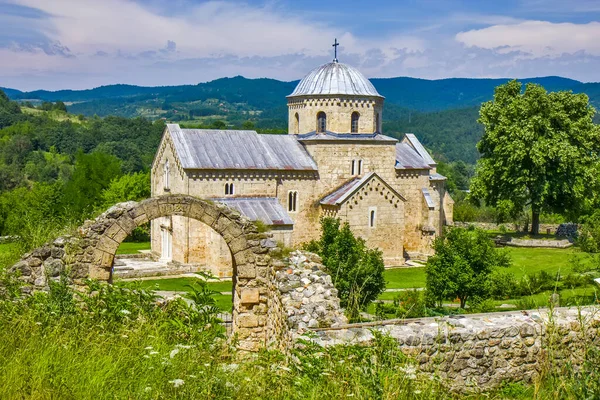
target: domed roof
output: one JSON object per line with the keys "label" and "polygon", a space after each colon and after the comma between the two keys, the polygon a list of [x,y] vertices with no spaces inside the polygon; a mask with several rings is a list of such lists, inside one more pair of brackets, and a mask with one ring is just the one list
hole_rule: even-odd
{"label": "domed roof", "polygon": [[334,61],[320,66],[311,71],[308,75],[301,80],[293,93],[287,97],[317,95],[336,95],[373,96],[382,97],[368,79],[360,72],[356,69],[348,65],[340,63]]}

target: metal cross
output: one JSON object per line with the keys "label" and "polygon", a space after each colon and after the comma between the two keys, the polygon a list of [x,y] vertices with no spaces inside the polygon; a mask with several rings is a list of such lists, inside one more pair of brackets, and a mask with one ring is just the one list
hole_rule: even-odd
{"label": "metal cross", "polygon": [[335,53],[333,54],[335,54],[333,62],[337,63],[338,62],[337,55],[337,46],[341,45],[337,42],[337,38],[336,38],[333,45],[332,46],[334,47]]}

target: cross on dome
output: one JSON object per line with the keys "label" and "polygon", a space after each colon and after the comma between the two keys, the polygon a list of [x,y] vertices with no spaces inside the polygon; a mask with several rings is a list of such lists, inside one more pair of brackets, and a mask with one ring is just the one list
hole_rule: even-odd
{"label": "cross on dome", "polygon": [[334,57],[333,62],[337,63],[338,62],[337,55],[337,46],[341,45],[340,44],[337,40],[337,38],[335,38],[334,42],[335,43],[331,46],[334,47]]}

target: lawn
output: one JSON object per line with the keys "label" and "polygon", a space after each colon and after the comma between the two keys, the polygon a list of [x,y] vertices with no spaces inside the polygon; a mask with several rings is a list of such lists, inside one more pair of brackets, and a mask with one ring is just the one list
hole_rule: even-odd
{"label": "lawn", "polygon": [[[514,248],[507,248],[507,252],[510,254],[512,262],[511,266],[504,270],[513,273],[517,279],[527,274],[529,275],[543,271],[553,274],[559,271],[563,276],[572,271],[572,267],[580,257],[583,265],[590,263],[589,259],[585,257],[585,254],[575,249]],[[414,268],[405,268],[387,269],[384,274],[387,283],[387,288],[407,288],[424,287],[426,282],[425,267],[420,267]]]}
{"label": "lawn", "polygon": [[137,254],[141,250],[150,250],[151,246],[150,242],[123,242],[117,250],[116,254]]}

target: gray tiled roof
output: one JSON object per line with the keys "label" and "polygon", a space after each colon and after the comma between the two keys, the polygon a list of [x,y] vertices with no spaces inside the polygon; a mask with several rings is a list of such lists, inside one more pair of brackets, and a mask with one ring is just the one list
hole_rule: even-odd
{"label": "gray tiled roof", "polygon": [[428,189],[426,188],[422,188],[422,192],[425,200],[429,209],[432,210],[436,209],[435,208],[435,202],[434,202]]}
{"label": "gray tiled roof", "polygon": [[214,201],[222,203],[237,210],[250,219],[254,221],[259,220],[270,226],[289,225],[293,225],[293,221],[276,198],[260,197],[244,197],[242,198],[221,198],[211,199]]}
{"label": "gray tiled roof", "polygon": [[432,166],[436,165],[436,163],[433,159],[429,153],[420,142],[415,135],[411,133],[408,133],[404,135],[406,139],[419,155],[424,159],[426,163]]}
{"label": "gray tiled roof", "polygon": [[438,173],[432,173],[431,175],[430,173],[429,179],[433,181],[438,181],[447,180],[447,177],[444,176]]}
{"label": "gray tiled roof", "polygon": [[300,96],[323,95],[338,95],[336,94],[363,96],[371,96],[382,97],[368,79],[358,70],[348,65],[336,62],[330,62],[316,68],[300,81],[292,94],[287,97]]}
{"label": "gray tiled roof", "polygon": [[416,151],[410,144],[404,142],[396,144],[396,162],[395,169],[431,169],[431,167]]}
{"label": "gray tiled roof", "polygon": [[344,203],[349,197],[369,181],[373,179],[378,179],[391,191],[405,202],[405,198],[393,188],[390,186],[374,172],[370,172],[361,178],[355,177],[347,182],[330,194],[324,197],[320,202],[321,205],[327,205],[338,206]]}
{"label": "gray tiled roof", "polygon": [[171,134],[177,154],[184,169],[212,169],[289,170],[317,170],[317,165],[303,147],[293,135],[260,135],[253,131],[190,129],[182,129],[176,124],[168,124],[167,128]]}

